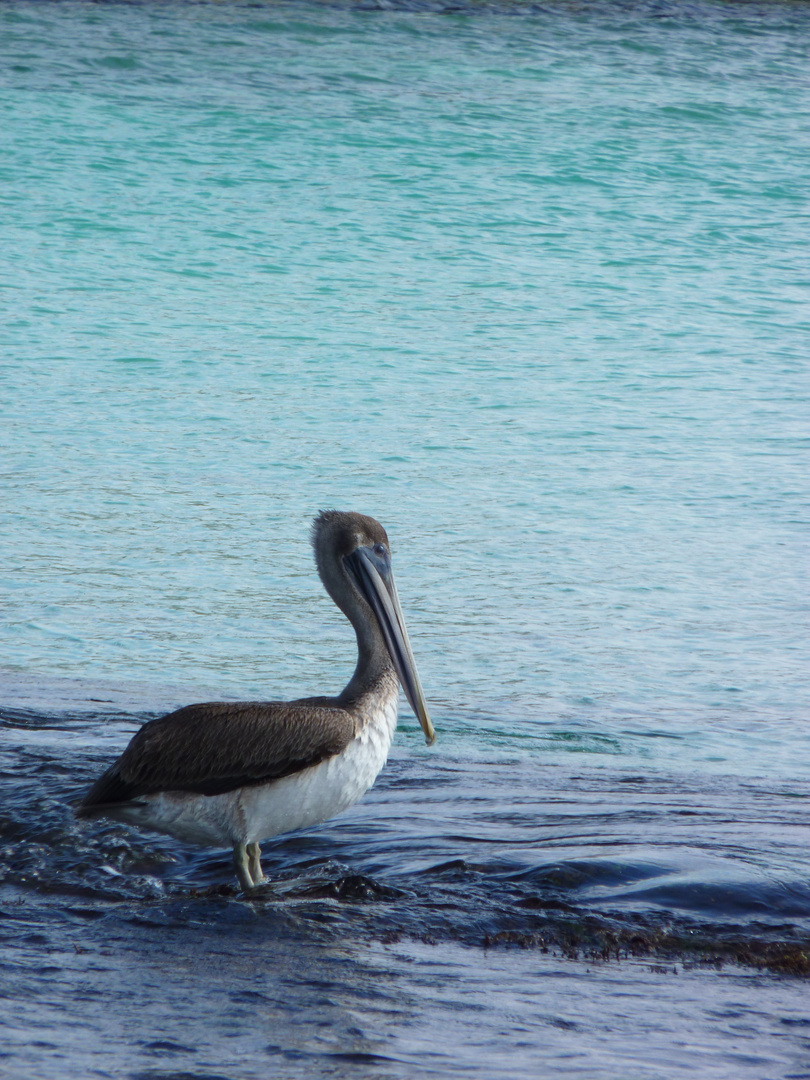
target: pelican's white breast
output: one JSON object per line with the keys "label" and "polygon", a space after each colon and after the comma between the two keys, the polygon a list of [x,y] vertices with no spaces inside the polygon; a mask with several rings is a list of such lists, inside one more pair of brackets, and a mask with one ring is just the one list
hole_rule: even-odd
{"label": "pelican's white breast", "polygon": [[398,687],[392,679],[393,692],[383,694],[356,736],[341,752],[316,765],[269,783],[243,787],[223,794],[210,796],[170,791],[140,797],[137,802],[116,807],[115,816],[129,823],[167,833],[187,842],[212,846],[254,843],[284,833],[311,827],[350,807],[371,787],[387,759],[397,722]]}

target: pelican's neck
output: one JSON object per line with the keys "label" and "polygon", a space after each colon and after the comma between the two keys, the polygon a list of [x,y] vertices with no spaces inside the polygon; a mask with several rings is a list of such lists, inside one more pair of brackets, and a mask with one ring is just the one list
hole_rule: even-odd
{"label": "pelican's neck", "polygon": [[357,636],[358,660],[353,676],[340,695],[338,700],[343,703],[357,700],[365,694],[377,688],[381,680],[386,676],[396,681],[396,674],[381,632],[375,623],[371,624],[363,618],[356,618],[349,615]]}
{"label": "pelican's neck", "polygon": [[358,658],[354,674],[336,700],[341,705],[357,700],[365,694],[378,688],[381,679],[387,676],[398,682],[394,667],[388,652],[381,629],[371,609],[360,597],[348,577],[339,556],[330,549],[328,542],[320,541],[315,544],[316,563],[320,578],[328,595],[353,626],[357,638]]}

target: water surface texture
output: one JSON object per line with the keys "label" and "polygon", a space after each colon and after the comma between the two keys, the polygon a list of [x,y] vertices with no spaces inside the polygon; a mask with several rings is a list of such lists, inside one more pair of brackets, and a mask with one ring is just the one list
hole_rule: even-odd
{"label": "water surface texture", "polygon": [[[589,1080],[810,1077],[810,733],[807,576],[810,97],[810,9],[804,4],[147,4],[11,3],[0,6],[0,382],[3,558],[0,570],[0,1076],[145,1080],[580,1076]],[[77,824],[70,807],[145,719],[194,700],[337,692],[353,670],[353,634],[320,589],[306,541],[311,516],[330,505],[374,514],[389,528],[401,598],[440,741],[428,750],[406,705],[391,762],[363,803],[329,824],[264,845],[272,885],[254,902],[237,898],[227,852],[203,851],[104,822]]]}

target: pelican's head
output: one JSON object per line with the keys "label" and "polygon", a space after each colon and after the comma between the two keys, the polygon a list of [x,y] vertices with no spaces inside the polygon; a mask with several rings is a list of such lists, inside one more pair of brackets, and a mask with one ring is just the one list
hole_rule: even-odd
{"label": "pelican's head", "polygon": [[328,510],[320,513],[313,523],[312,540],[319,575],[331,597],[353,624],[360,635],[364,627],[371,626],[378,630],[410,705],[421,724],[428,746],[435,741],[436,735],[428,713],[397,594],[392,571],[389,541],[384,528],[373,518],[356,513]]}

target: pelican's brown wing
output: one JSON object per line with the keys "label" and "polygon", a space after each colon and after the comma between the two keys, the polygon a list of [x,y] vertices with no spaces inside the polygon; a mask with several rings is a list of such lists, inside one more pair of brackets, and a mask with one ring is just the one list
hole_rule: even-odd
{"label": "pelican's brown wing", "polygon": [[103,812],[105,807],[163,791],[180,791],[206,795],[221,794],[244,786],[270,782],[314,765],[341,752],[356,734],[355,719],[345,710],[336,706],[328,699],[306,699],[299,702],[277,703],[211,703],[192,705],[145,724],[132,739],[123,754],[92,787],[76,811],[80,817]]}

